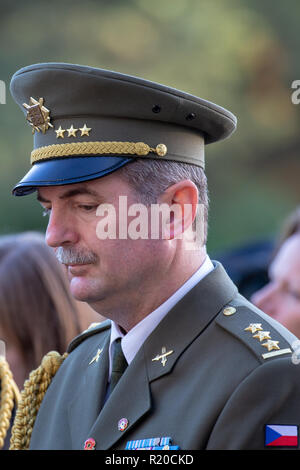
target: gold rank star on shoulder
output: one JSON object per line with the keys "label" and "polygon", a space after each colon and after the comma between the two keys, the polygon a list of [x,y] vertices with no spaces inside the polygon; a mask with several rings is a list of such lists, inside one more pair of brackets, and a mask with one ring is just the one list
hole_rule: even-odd
{"label": "gold rank star on shoulder", "polygon": [[258,331],[254,336],[253,334],[253,338],[259,339],[260,342],[266,339],[271,339],[270,332],[268,331]]}
{"label": "gold rank star on shoulder", "polygon": [[262,346],[266,347],[269,350],[267,351],[272,351],[273,349],[278,350],[280,349],[279,345],[278,347],[279,341],[274,341],[270,339],[267,342],[262,344]]}
{"label": "gold rank star on shoulder", "polygon": [[[248,331],[252,333],[252,338],[256,339],[260,342],[262,347],[267,348],[268,352],[262,355],[262,359],[268,359],[272,357],[281,355],[291,353],[291,349],[289,348],[281,349],[279,346],[279,341],[272,339],[270,335],[270,331],[264,331],[261,323],[250,323],[249,327],[244,328],[244,331]],[[263,344],[262,341],[266,341]]]}
{"label": "gold rank star on shoulder", "polygon": [[258,331],[263,331],[262,324],[260,323],[251,323],[246,329],[245,327],[245,331],[250,331],[252,334],[257,332]]}

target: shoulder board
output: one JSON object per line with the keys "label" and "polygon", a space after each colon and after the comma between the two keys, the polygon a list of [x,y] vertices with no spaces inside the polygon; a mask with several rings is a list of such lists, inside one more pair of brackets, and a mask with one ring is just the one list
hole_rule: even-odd
{"label": "shoulder board", "polygon": [[283,326],[266,314],[258,309],[240,295],[240,299],[225,306],[216,318],[216,323],[247,346],[257,357],[262,362],[268,361],[280,357],[292,356],[293,352],[292,348],[297,338]]}
{"label": "shoulder board", "polygon": [[108,329],[110,329],[111,325],[111,321],[109,320],[105,320],[105,321],[98,323],[93,323],[85,330],[79,335],[74,338],[69,345],[67,349],[68,353],[72,352],[77,346],[87,338],[91,336],[99,333]]}

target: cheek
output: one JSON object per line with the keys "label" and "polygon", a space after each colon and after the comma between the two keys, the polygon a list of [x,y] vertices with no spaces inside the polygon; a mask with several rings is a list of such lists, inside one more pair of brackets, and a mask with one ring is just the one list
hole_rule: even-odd
{"label": "cheek", "polygon": [[106,271],[108,275],[115,276],[117,279],[123,277],[128,279],[135,278],[141,274],[150,273],[154,270],[159,269],[160,265],[164,263],[164,256],[165,250],[162,250],[162,245],[161,241],[155,242],[148,240],[108,240],[101,243],[101,252],[99,255],[101,269]]}
{"label": "cheek", "polygon": [[146,248],[137,240],[107,240],[103,241],[98,244],[98,251],[100,260],[100,264],[102,264],[102,267],[107,266],[114,270],[118,270],[122,271],[131,270],[132,268],[140,263],[140,260],[147,256],[146,252]]}

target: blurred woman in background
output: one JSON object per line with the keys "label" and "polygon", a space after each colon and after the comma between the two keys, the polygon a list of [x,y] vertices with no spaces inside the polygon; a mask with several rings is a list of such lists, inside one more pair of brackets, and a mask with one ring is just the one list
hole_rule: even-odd
{"label": "blurred woman in background", "polygon": [[68,344],[72,338],[88,327],[92,321],[98,321],[102,319],[99,315],[87,306],[75,301],[70,293],[67,279],[62,267],[56,258],[53,252],[46,244],[42,235],[34,232],[0,237],[0,339],[4,340],[6,345],[6,358],[10,366],[17,385],[22,388],[24,381],[32,370],[39,366],[44,355],[53,349],[61,354],[65,352]]}
{"label": "blurred woman in background", "polygon": [[[43,235],[36,232],[25,233],[5,236],[0,237],[0,340],[5,341],[6,359],[15,382],[20,390],[31,371],[39,366],[44,355],[53,350],[63,354],[72,338],[88,327],[91,322],[98,322],[104,319],[83,302],[76,302],[70,294],[68,281],[62,266],[57,260],[52,250],[46,245]],[[10,430],[8,430],[4,443],[3,449],[9,449]],[[13,411],[11,422],[15,416]]]}

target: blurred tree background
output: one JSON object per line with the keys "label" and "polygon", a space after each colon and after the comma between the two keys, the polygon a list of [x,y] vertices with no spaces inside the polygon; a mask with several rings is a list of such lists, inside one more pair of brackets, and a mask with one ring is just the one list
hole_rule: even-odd
{"label": "blurred tree background", "polygon": [[299,202],[300,138],[299,130],[300,107],[291,103],[291,81],[300,78],[298,19],[300,15],[300,0],[284,2],[268,0],[69,0],[38,1],[0,0],[0,79],[6,83],[6,104],[0,104],[1,156],[0,189],[0,232],[5,233],[29,230],[45,230],[46,222],[34,195],[23,198],[11,197],[11,189],[29,168],[29,156],[32,149],[32,140],[30,128],[9,94],[9,84],[12,74],[21,67],[38,62],[58,61],[76,63],[109,69],[138,76],[174,87],[212,101],[231,110],[238,118],[238,129],[231,139],[206,147],[206,170],[208,175],[211,205],[209,239],[209,252],[221,252],[246,243],[270,237],[276,233],[283,219]]}

